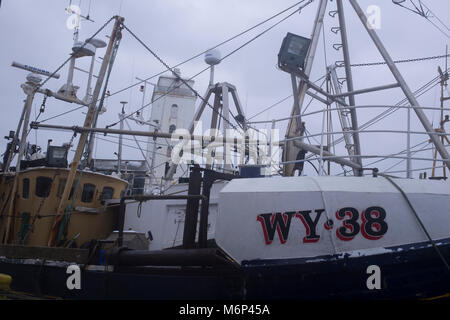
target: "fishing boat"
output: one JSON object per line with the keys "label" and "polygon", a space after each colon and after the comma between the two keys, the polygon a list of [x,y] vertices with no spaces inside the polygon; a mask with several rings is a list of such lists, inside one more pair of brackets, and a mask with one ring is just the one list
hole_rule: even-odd
{"label": "fishing boat", "polygon": [[[310,79],[329,0],[304,1],[284,10],[290,17],[315,1],[317,10],[310,38],[289,33],[283,39],[278,58],[278,69],[290,75],[293,95],[293,104],[284,139],[256,128],[244,113],[236,86],[227,82],[215,82],[214,69],[225,59],[215,47],[203,52],[211,76],[205,95],[198,94],[192,78],[182,76],[180,69],[170,67],[126,25],[124,17],[115,16],[109,21],[114,23],[92,97],[88,83],[86,100],[78,100],[71,78],[57,93],[44,88],[38,74],[55,78],[58,74],[19,64],[14,66],[33,72],[23,86],[27,99],[18,129],[10,135],[9,155],[1,177],[0,254],[0,273],[11,275],[11,290],[71,299],[236,300],[285,299],[430,299],[448,296],[450,288],[450,214],[450,188],[444,176],[450,161],[444,142],[446,137],[443,114],[439,131],[433,128],[420,104],[356,0],[348,1],[395,79],[395,83],[358,90],[354,90],[343,1],[336,0],[336,10],[329,15],[338,18],[344,71],[347,87],[344,91],[335,65],[326,67],[326,90]],[[432,178],[412,179],[410,147],[406,150],[407,169],[405,178],[395,177],[363,162],[357,113],[371,106],[356,106],[355,96],[399,88],[406,98],[408,114],[414,111],[435,149]],[[133,115],[119,114],[120,129],[97,127],[96,120],[106,98],[109,75],[124,32],[134,38],[167,69],[154,85],[150,120],[134,118],[137,123],[148,126],[149,130],[125,130],[123,124]],[[29,121],[32,99],[36,93],[87,106],[88,110],[83,126],[61,126]],[[33,153],[27,158],[26,137],[30,126],[34,129],[66,130],[80,136],[70,168],[67,159],[69,145],[48,147],[45,157]],[[92,145],[95,134],[120,135],[118,160],[92,159]],[[307,142],[314,136],[306,131],[305,96],[309,96],[326,107],[310,114],[323,116],[320,145]],[[337,116],[342,127],[341,135],[346,155],[340,156],[334,153],[325,124],[332,111]],[[73,72],[76,58],[95,55],[95,49],[107,45],[92,37],[83,42],[75,41],[68,68]],[[124,164],[121,147],[123,136],[133,136],[145,161]],[[206,108],[213,110],[206,132],[197,128]],[[304,165],[318,160],[317,176],[305,175]],[[331,163],[342,166],[346,175],[331,175]],[[148,137],[147,150],[143,151],[135,137]],[[441,161],[444,177],[435,177],[436,164]],[[16,151],[18,160],[14,171],[8,166]],[[447,68],[439,80],[445,86]],[[273,25],[252,40],[270,30]],[[147,79],[138,83],[147,85]]]}

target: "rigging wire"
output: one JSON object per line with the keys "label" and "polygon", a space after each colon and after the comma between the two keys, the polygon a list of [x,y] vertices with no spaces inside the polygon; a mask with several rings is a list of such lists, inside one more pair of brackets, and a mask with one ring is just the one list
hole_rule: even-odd
{"label": "rigging wire", "polygon": [[450,31],[450,28],[435,14],[422,0],[421,3],[433,16],[435,18],[449,31]]}
{"label": "rigging wire", "polygon": [[[396,107],[392,107],[382,112],[376,116],[359,127],[358,130],[362,130],[367,128],[373,125],[387,117],[391,115],[400,109]],[[434,87],[440,83],[440,76],[438,76],[433,79],[418,89],[414,93],[415,97],[417,98],[421,96],[429,91]],[[405,98],[398,102],[395,106],[403,106],[409,101]],[[336,140],[335,144],[341,143],[344,139],[342,137]],[[450,67],[447,71],[450,71]]]}
{"label": "rigging wire", "polygon": [[[433,12],[420,0],[419,1],[419,3],[425,7],[432,15],[435,18],[441,23],[441,25],[449,31],[450,31],[450,30],[444,22]],[[437,29],[448,38],[450,38],[450,36],[440,27],[431,20],[429,15],[426,15],[425,18]]]}
{"label": "rigging wire", "polygon": [[[407,153],[407,149],[405,149],[401,151],[396,153],[391,154],[381,159],[379,159],[365,165],[367,167],[373,166],[375,164],[389,159],[396,156],[402,155]],[[426,140],[415,145],[410,148],[411,150],[411,155],[412,155],[419,152],[427,151],[429,148],[426,146],[418,150],[412,150],[414,149],[421,146],[425,144],[429,144],[429,140],[427,138]],[[383,172],[386,172],[396,166],[405,161],[407,159],[403,159],[391,167],[387,168],[389,169],[384,169]],[[343,170],[346,172],[343,174],[351,172],[353,170]],[[404,173],[407,170],[403,170]]]}
{"label": "rigging wire", "polygon": [[112,20],[116,18],[116,16],[113,16],[99,29],[79,47],[70,54],[69,58],[68,58],[52,73],[41,83],[34,89],[36,93],[45,83],[46,83],[59,71],[72,59],[72,57],[79,53],[83,49],[85,45],[102,31]]}
{"label": "rigging wire", "polygon": [[[276,14],[245,30],[219,43],[214,46],[195,55],[177,64],[172,68],[176,68],[193,60],[203,55],[209,51],[217,48],[247,33],[264,24],[295,7],[301,4],[307,0],[302,0],[277,13]],[[136,83],[121,89],[115,92],[111,93],[111,97],[117,94],[127,90],[133,87],[141,84],[144,82],[152,79],[167,72],[167,69],[162,71]],[[312,2],[311,0],[308,1]]]}
{"label": "rigging wire", "polygon": [[[211,68],[211,66],[207,67],[192,77],[187,81],[183,79],[170,68],[167,63],[166,63],[138,37],[125,25],[123,25],[125,30],[126,30],[142,45],[161,63],[166,67],[166,71],[170,71],[174,76],[184,84],[198,97],[215,112],[217,112],[211,104],[207,101],[194,89],[188,84],[188,81],[191,80],[200,74]],[[315,0],[309,0],[307,4],[295,10],[291,13],[271,26],[244,43],[221,58],[221,62],[257,39],[290,17],[296,13],[301,11],[305,6],[313,2]],[[149,104],[143,106],[137,110],[132,113],[124,117],[127,118],[140,111],[152,103],[151,101]],[[221,115],[218,115],[222,118],[232,127],[237,130],[236,126],[235,126]],[[172,91],[168,91],[158,98],[164,97]],[[118,121],[107,126],[108,128],[116,125]],[[235,116],[230,112],[233,117]]]}
{"label": "rigging wire", "polygon": [[[266,108],[254,115],[248,118],[247,121],[249,121],[254,118],[278,105],[290,98],[293,97],[293,94],[290,94],[290,95],[275,103]],[[327,76],[325,75],[313,82],[316,83],[324,78]],[[303,112],[305,112],[310,103],[313,101],[313,98],[312,98]],[[321,86],[322,88],[323,84],[323,82]]]}
{"label": "rigging wire", "polygon": [[[400,60],[397,60],[393,62],[395,63],[407,63],[425,61],[439,59],[443,58],[450,57],[450,53],[446,55],[441,55],[425,57]],[[384,65],[387,63],[385,62],[368,62],[370,63],[365,63],[351,64],[351,67],[363,67],[380,65]],[[258,113],[247,120],[251,120],[261,113]],[[398,103],[396,104],[398,105],[403,104],[406,99],[405,99]],[[343,65],[338,63],[335,65],[338,67],[343,67]],[[439,77],[429,81],[432,82],[436,81]],[[274,107],[277,105],[273,105],[267,108]],[[383,112],[388,112],[392,110],[387,110]],[[431,83],[427,83],[425,86],[429,85]],[[321,79],[325,77],[324,75]],[[320,80],[319,78],[316,82]],[[265,110],[261,112],[262,114]]]}
{"label": "rigging wire", "polygon": [[[429,22],[438,30],[448,38],[450,38],[450,36],[440,27],[435,24],[430,18],[430,12],[433,16],[433,17],[437,19],[446,29],[450,31],[450,30],[443,21],[436,16],[423,2],[422,0],[418,0],[418,2],[420,6],[420,8],[415,4],[413,0],[410,0],[410,2],[416,10],[409,8],[401,3],[393,3],[414,13],[419,15],[424,18]],[[425,12],[424,8],[422,7],[425,7],[428,11],[429,12]]]}
{"label": "rigging wire", "polygon": [[[258,27],[299,5],[307,0],[302,0],[255,25],[232,37],[218,44],[213,47],[202,52],[172,67],[175,68],[187,63],[209,51],[229,42]],[[231,52],[222,58],[221,61],[230,56],[240,49],[271,29],[280,23],[285,20],[296,12],[300,12],[305,6],[313,2],[315,0],[309,0],[306,4],[301,7],[297,9],[291,14],[270,27],[270,28],[263,31],[263,32],[244,44],[239,48]],[[109,97],[113,96],[127,90],[132,88],[142,83],[158,76],[168,71],[164,70],[150,77],[131,85],[110,94]],[[57,118],[57,117],[65,115],[84,108],[84,106],[80,106],[75,108],[71,110],[66,111],[41,121],[41,123],[47,121]],[[126,116],[126,118],[142,110],[150,105],[154,102],[172,92],[176,88],[164,94],[155,100],[145,105],[129,115]],[[189,81],[193,79],[211,68],[208,66],[187,80]],[[60,70],[62,66],[54,72],[55,73]],[[117,122],[113,125],[115,125],[119,122]],[[64,64],[68,62],[66,61]]]}
{"label": "rigging wire", "polygon": [[293,96],[293,94],[290,94],[290,95],[275,103],[261,111],[251,117],[246,120],[249,121],[254,118],[263,113],[268,111],[274,107],[282,103]]}

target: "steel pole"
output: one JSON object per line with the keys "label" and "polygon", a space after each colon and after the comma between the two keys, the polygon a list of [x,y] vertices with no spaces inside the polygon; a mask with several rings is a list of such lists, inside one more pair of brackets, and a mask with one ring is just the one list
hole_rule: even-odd
{"label": "steel pole", "polygon": [[[337,0],[337,6],[342,44],[344,61],[346,77],[347,81],[347,92],[353,92],[354,90],[353,81],[351,67],[349,49],[347,35],[347,31],[346,27],[344,10],[342,0]],[[360,156],[361,152],[359,133],[357,132],[358,128],[357,114],[355,108],[352,108],[356,105],[354,94],[350,95],[349,96],[350,113],[351,117],[352,127],[355,132],[353,134],[353,139],[355,154]],[[356,160],[362,167],[362,162],[361,158],[356,158]],[[358,171],[357,173],[358,177],[363,175],[363,171]]]}

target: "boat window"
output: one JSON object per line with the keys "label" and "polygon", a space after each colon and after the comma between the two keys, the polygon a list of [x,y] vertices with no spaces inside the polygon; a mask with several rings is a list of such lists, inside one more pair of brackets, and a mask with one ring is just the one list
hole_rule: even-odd
{"label": "boat window", "polygon": [[48,177],[38,177],[36,180],[36,188],[35,192],[36,196],[44,198],[48,197],[50,194],[52,183],[52,179]]}
{"label": "boat window", "polygon": [[173,119],[177,119],[178,113],[178,106],[175,104],[174,103],[171,107],[171,113],[170,118]]}
{"label": "boat window", "polygon": [[113,198],[114,190],[112,187],[104,187],[102,191],[101,200],[108,200]]}
{"label": "boat window", "polygon": [[95,186],[96,185],[86,183],[85,185],[84,183],[82,194],[81,201],[87,203],[92,202],[93,198],[94,198]]}
{"label": "boat window", "polygon": [[[57,192],[57,197],[61,198],[64,191],[64,190],[66,183],[67,180],[65,179],[59,179],[58,191]],[[69,194],[68,200],[71,200],[72,197],[74,192],[74,188],[72,185],[72,187]]]}
{"label": "boat window", "polygon": [[66,183],[66,179],[59,179],[58,191],[57,192],[57,197],[61,198],[64,191],[65,185]]}
{"label": "boat window", "polygon": [[29,197],[30,180],[27,178],[26,178],[22,180],[22,198],[26,199],[30,198]]}

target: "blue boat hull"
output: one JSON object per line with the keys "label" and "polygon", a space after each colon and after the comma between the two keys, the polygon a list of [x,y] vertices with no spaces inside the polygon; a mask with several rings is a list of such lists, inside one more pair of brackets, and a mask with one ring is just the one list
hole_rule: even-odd
{"label": "blue boat hull", "polygon": [[[68,275],[65,267],[42,264],[26,264],[17,260],[3,259],[0,263],[0,272],[13,276],[12,290],[61,297],[67,299],[137,299],[160,300],[242,300],[337,299],[417,299],[437,297],[450,293],[450,273],[434,248],[427,243],[391,248],[388,253],[356,257],[345,255],[318,257],[311,259],[268,260],[245,261],[240,268],[219,267],[215,268],[125,268],[121,267],[112,272],[81,270],[81,289],[68,290],[66,286]],[[366,268],[371,265],[378,265],[381,271],[381,289],[368,289],[366,282],[369,275]],[[450,238],[446,241],[439,241],[439,250],[447,260],[450,255]]]}

